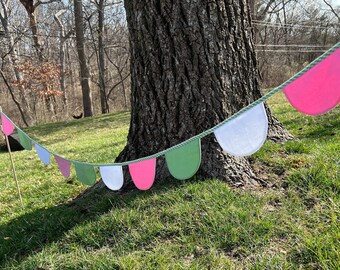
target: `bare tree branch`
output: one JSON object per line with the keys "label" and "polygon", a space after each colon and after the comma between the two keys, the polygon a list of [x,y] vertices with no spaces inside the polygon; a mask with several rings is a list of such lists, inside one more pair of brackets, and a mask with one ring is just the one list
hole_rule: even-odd
{"label": "bare tree branch", "polygon": [[0,68],[0,73],[2,78],[8,89],[13,101],[16,105],[21,115],[23,121],[26,126],[29,126],[27,122],[23,111],[20,104],[15,97],[13,92],[14,92],[5,75],[1,69]]}
{"label": "bare tree branch", "polygon": [[111,96],[113,90],[127,79],[130,75],[130,74],[129,72],[126,76],[121,79],[122,80],[118,82],[112,86],[107,95],[108,98],[110,98],[110,94]]}
{"label": "bare tree branch", "polygon": [[47,1],[38,0],[34,5],[34,9],[38,7],[39,5],[48,4],[55,2],[59,2],[63,3],[62,2],[61,0],[45,0]]}
{"label": "bare tree branch", "polygon": [[340,17],[334,9],[332,5],[325,0],[322,1],[331,9],[331,10],[334,15],[338,20],[340,23]]}
{"label": "bare tree branch", "polygon": [[[269,9],[271,6],[275,1],[276,0],[270,0],[266,5],[256,17],[256,19],[261,20],[263,20],[267,13],[268,13]],[[276,7],[275,5],[274,10]]]}

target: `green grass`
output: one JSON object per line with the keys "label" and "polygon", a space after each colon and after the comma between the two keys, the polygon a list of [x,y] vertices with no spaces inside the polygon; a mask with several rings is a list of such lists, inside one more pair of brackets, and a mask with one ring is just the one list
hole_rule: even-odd
{"label": "green grass", "polygon": [[[19,206],[7,153],[0,153],[0,269],[311,269],[340,269],[339,191],[340,187],[339,175],[340,148],[339,141],[340,117],[338,108],[325,115],[316,117],[305,116],[295,111],[284,99],[282,95],[276,95],[269,102],[271,110],[296,138],[282,145],[267,141],[263,148],[251,157],[252,164],[272,186],[271,188],[245,189],[232,189],[225,182],[214,179],[193,179],[186,181],[167,180],[157,184],[150,191],[111,192],[99,191],[75,203],[70,200],[87,188],[76,179],[74,171],[70,179],[63,179],[54,161],[47,167],[40,162],[34,151],[25,151],[13,153],[25,205],[24,210]],[[28,133],[43,145],[65,157],[96,163],[111,163],[124,145],[128,127],[129,113],[118,113],[87,119],[40,126],[28,129]]]}

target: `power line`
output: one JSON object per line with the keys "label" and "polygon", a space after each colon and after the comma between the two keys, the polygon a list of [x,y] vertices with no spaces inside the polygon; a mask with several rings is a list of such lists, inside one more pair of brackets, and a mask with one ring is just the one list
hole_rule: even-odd
{"label": "power line", "polygon": [[[313,25],[293,24],[282,24],[262,21],[252,20],[252,21],[254,25],[265,26],[276,28],[306,28],[327,29],[332,28],[338,30],[340,30],[340,28],[339,27],[327,26]],[[27,32],[31,31],[28,29],[26,30],[21,32],[17,31],[10,31],[6,32],[9,34],[13,34],[20,35],[26,37],[33,37],[33,34]],[[60,36],[55,34],[39,34],[38,36],[44,37],[55,38],[60,38]],[[69,38],[74,38],[76,37],[71,35]],[[85,40],[91,41],[93,40],[88,38]]]}
{"label": "power line", "polygon": [[[314,25],[298,24],[299,23],[295,24],[291,23],[287,24],[283,24],[271,22],[267,22],[263,21],[252,20],[253,24],[261,26],[265,26],[277,28],[306,28],[327,29],[332,28],[336,29],[340,29],[339,27],[333,28],[335,27],[329,26]],[[334,24],[332,25],[337,25],[338,27],[338,24]]]}
{"label": "power line", "polygon": [[[32,33],[26,33],[30,31],[31,30],[26,30],[28,31],[22,32],[9,31],[6,33],[5,31],[4,34],[0,36],[0,38],[6,36],[6,34],[14,34],[20,37],[21,38],[30,38],[34,36]],[[46,34],[40,33],[36,36],[40,37],[55,38],[60,38],[60,36],[55,34]],[[71,35],[67,37],[71,39],[75,39],[76,37],[75,35]],[[93,41],[93,39],[91,38],[85,38],[86,41]]]}
{"label": "power line", "polygon": [[308,25],[310,26],[298,25],[276,25],[272,24],[256,23],[252,23],[255,25],[260,26],[264,26],[274,28],[280,28],[287,29],[298,28],[303,29],[307,28],[309,29],[313,28],[318,29],[323,29],[323,30],[332,28],[338,30],[340,29],[340,28],[330,27],[316,26]]}
{"label": "power line", "polygon": [[266,50],[254,50],[257,52],[268,52],[285,53],[322,53],[326,51],[327,50],[270,50],[264,49]]}
{"label": "power line", "polygon": [[303,48],[328,48],[332,46],[323,45],[319,45],[303,44],[255,44],[256,47],[286,47]]}

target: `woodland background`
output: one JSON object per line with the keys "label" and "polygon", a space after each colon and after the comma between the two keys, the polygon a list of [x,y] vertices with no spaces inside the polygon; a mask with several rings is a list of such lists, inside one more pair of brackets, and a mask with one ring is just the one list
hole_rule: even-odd
{"label": "woodland background", "polygon": [[[83,114],[83,107],[90,106],[92,115],[117,111],[126,111],[130,109],[130,80],[128,32],[124,10],[123,1],[107,0],[81,0],[82,9],[75,9],[73,1],[65,0],[28,1],[24,0],[0,0],[0,107],[19,125],[29,125],[66,120]],[[306,0],[248,0],[252,13],[252,27],[255,34],[255,42],[263,89],[276,86],[290,77],[338,41],[340,34],[340,6],[337,1],[325,0],[310,1]],[[88,74],[90,100],[84,99],[81,83],[81,74]],[[83,47],[85,54],[85,63],[77,56],[77,45]],[[76,43],[76,31],[83,34]]]}

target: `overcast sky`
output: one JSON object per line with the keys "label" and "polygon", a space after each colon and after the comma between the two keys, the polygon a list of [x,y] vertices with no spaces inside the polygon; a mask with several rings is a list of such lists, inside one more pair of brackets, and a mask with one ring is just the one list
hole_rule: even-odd
{"label": "overcast sky", "polygon": [[333,0],[333,2],[332,0],[333,4],[338,5],[340,5],[340,0]]}

